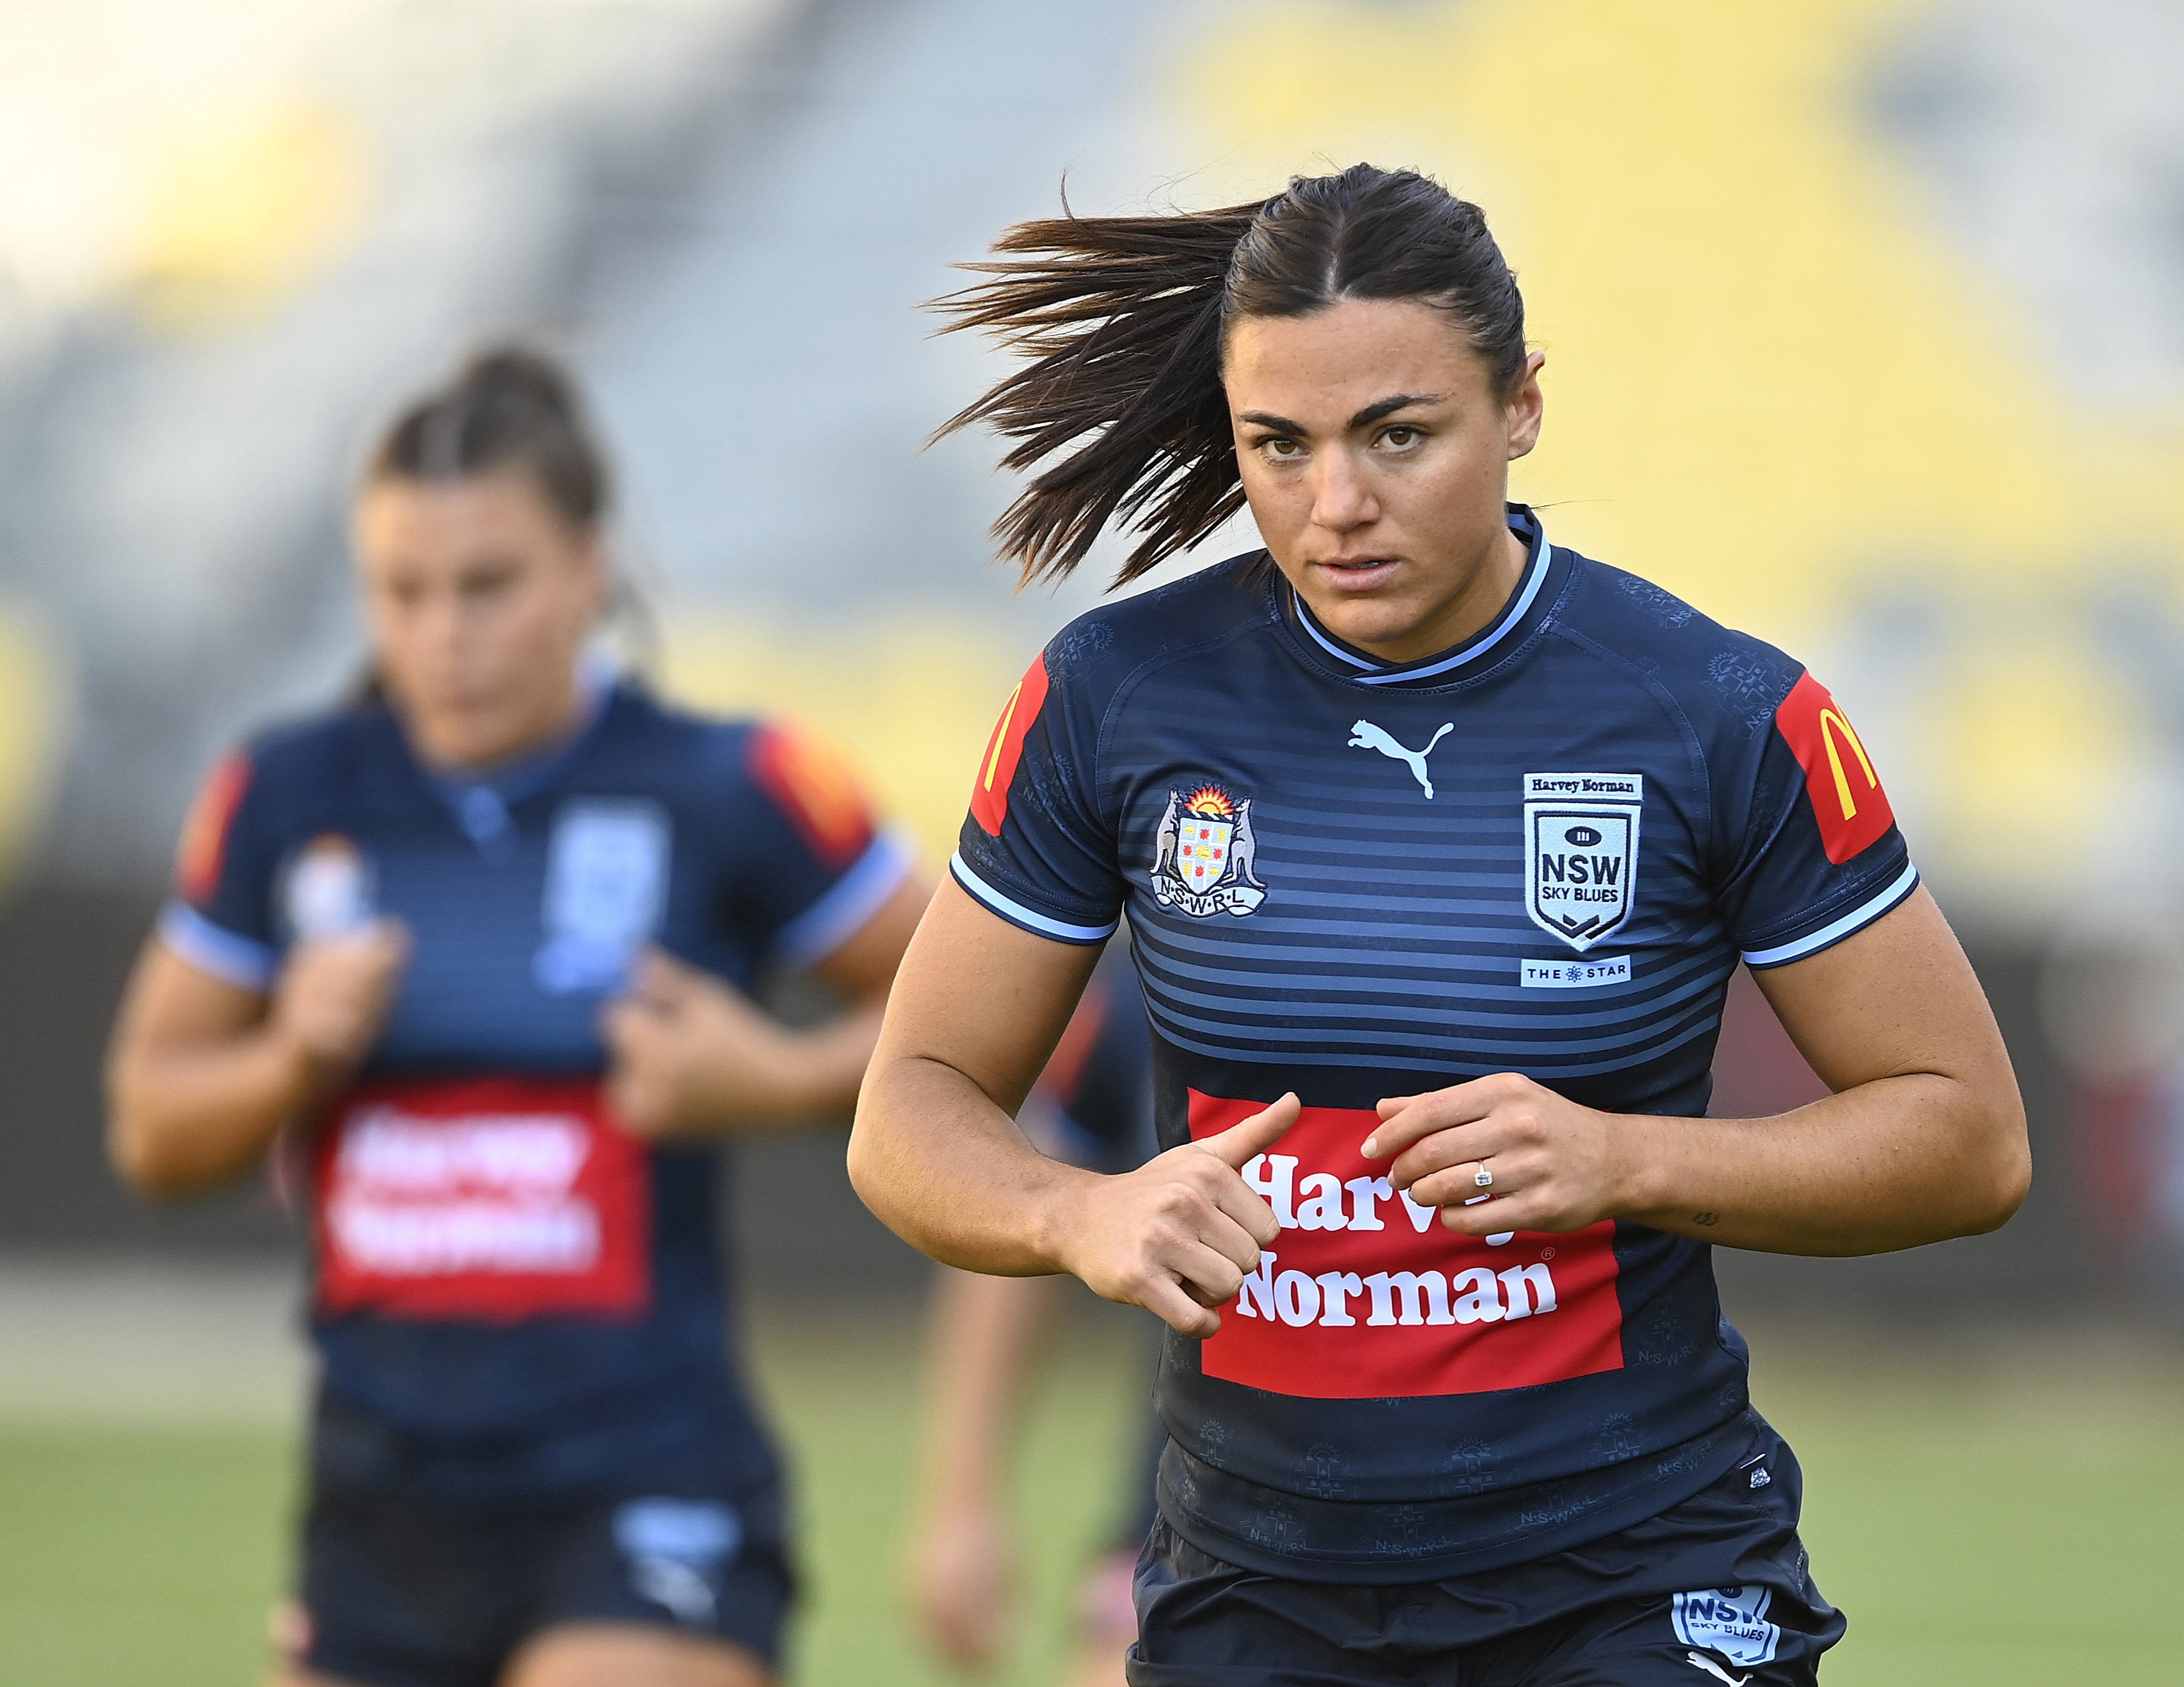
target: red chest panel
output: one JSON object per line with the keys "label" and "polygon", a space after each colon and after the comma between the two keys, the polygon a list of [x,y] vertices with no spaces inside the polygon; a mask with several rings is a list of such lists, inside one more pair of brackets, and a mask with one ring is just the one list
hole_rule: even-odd
{"label": "red chest panel", "polygon": [[650,1303],[650,1169],[647,1147],[610,1122],[596,1080],[491,1077],[362,1085],[340,1105],[317,1142],[314,1160],[319,1306],[329,1315],[365,1308],[400,1317],[514,1321],[554,1312],[634,1317]]}
{"label": "red chest panel", "polygon": [[[1526,1386],[1622,1368],[1621,1319],[1612,1221],[1565,1235],[1518,1231],[1497,1244],[1446,1231],[1434,1208],[1414,1207],[1385,1183],[1386,1163],[1365,1161],[1358,1148],[1379,1121],[1370,1111],[1307,1108],[1274,1151],[1246,1163],[1245,1177],[1273,1206],[1284,1229],[1201,1351],[1205,1374],[1281,1395],[1318,1398],[1392,1398],[1479,1392]],[[1216,1134],[1260,1110],[1262,1104],[1191,1094],[1189,1116],[1193,1139]]]}

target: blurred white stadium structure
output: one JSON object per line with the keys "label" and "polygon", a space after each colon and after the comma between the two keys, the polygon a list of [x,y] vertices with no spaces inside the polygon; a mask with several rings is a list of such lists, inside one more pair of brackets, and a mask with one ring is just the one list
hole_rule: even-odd
{"label": "blurred white stadium structure", "polygon": [[[700,701],[788,705],[845,741],[934,849],[944,848],[967,763],[1023,654],[1099,583],[1012,597],[983,535],[1008,493],[979,441],[920,445],[992,366],[975,344],[930,339],[915,309],[1003,224],[1071,202],[1089,210],[1233,199],[1353,155],[1428,167],[1486,204],[1522,272],[1550,367],[1547,441],[1518,479],[1563,537],[1654,577],[1811,660],[1859,719],[1930,881],[1967,933],[2012,1026],[2042,1128],[2060,1144],[2073,1088],[2034,1007],[2047,955],[2129,952],[2184,910],[2184,17],[2170,0],[1705,0],[1662,10],[1586,0],[1118,0],[1095,11],[977,0],[96,0],[0,3],[0,844],[18,888],[1,927],[0,1048],[39,1052],[7,1182],[38,1188],[46,1137],[88,1188],[96,1023],[199,771],[240,730],[337,690],[357,660],[342,535],[343,491],[378,417],[480,338],[521,332],[567,349],[589,381],[626,475],[621,552],[657,610],[666,680]],[[2184,1190],[2184,1022],[2136,1037],[2144,1118],[2130,1153]],[[2059,1154],[2016,1235],[2051,1251],[2083,1232]],[[0,1196],[0,1230],[50,1242],[75,1226]],[[2164,987],[2115,1010],[2177,1016]]]}

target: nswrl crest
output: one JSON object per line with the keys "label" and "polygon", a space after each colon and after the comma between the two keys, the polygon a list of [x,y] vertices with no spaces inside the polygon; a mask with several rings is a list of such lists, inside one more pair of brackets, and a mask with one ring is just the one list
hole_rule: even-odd
{"label": "nswrl crest", "polygon": [[1240,916],[1254,911],[1266,898],[1266,888],[1255,873],[1256,841],[1251,818],[1251,799],[1236,799],[1224,788],[1208,783],[1195,788],[1187,796],[1173,790],[1156,832],[1150,883],[1159,903],[1201,918],[1224,912]]}
{"label": "nswrl crest", "polygon": [[1527,912],[1535,923],[1580,953],[1622,927],[1630,916],[1635,898],[1643,783],[1641,775],[1529,774],[1524,776]]}

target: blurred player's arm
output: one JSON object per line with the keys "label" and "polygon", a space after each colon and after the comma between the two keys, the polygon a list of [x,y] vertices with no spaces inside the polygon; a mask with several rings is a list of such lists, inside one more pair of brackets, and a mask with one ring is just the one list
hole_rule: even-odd
{"label": "blurred player's arm", "polygon": [[610,1090],[618,1116],[639,1135],[660,1138],[715,1136],[754,1124],[775,1126],[837,1122],[852,1109],[877,1040],[890,984],[933,889],[929,876],[913,871],[857,931],[811,968],[811,974],[844,1000],[844,1010],[814,1028],[787,1027],[729,983],[654,949],[638,960],[628,993],[604,1009],[599,1024],[610,1054]]}
{"label": "blurred player's arm", "polygon": [[[1432,1094],[1383,1100],[1367,1157],[1390,1160],[1390,1181],[1420,1203],[1438,1205],[1449,1228],[1479,1236],[1513,1229],[1567,1231],[1613,1217],[1724,1245],[1791,1254],[1847,1256],[1886,1251],[1994,1229],[2021,1204],[2031,1174],[2024,1110],[2006,1049],[1983,991],[1937,906],[1923,887],[1871,925],[1816,955],[1754,975],[1794,1043],[1834,1094],[1779,1116],[1740,1120],[1608,1115],[1585,1108],[1514,1074],[1487,1077]],[[1474,1178],[1482,1161],[1493,1180],[1493,1199],[1478,1203]]]}
{"label": "blurred player's arm", "polygon": [[1292,1096],[1217,1136],[1170,1150],[1131,1173],[1104,1177],[1042,1156],[1017,1128],[1013,1117],[1053,1050],[1097,960],[1100,948],[1039,938],[998,917],[950,881],[943,882],[904,959],[860,1102],[848,1162],[859,1195],[895,1232],[941,1262],[1004,1276],[1074,1273],[1106,1298],[1145,1306],[1184,1333],[1204,1337],[1219,1328],[1212,1307],[1228,1300],[1278,1232],[1271,1209],[1245,1184],[1236,1168],[1277,1140],[1297,1116]]}
{"label": "blurred player's arm", "polygon": [[952,1663],[973,1669],[989,1663],[1003,1645],[1014,1601],[1016,1553],[1001,1498],[1002,1467],[1026,1379],[1061,1306],[1058,1283],[1050,1278],[996,1278],[943,1268],[937,1277],[931,1307],[920,1497],[907,1551],[906,1578],[912,1610],[933,1645]]}
{"label": "blurred player's arm", "polygon": [[357,1068],[375,1043],[407,957],[408,935],[398,924],[382,921],[348,936],[298,943],[290,952],[270,995],[216,977],[181,956],[157,935],[146,945],[131,977],[109,1045],[106,1072],[109,1154],[116,1171],[138,1194],[162,1199],[187,1195],[232,1182],[253,1171],[283,1129],[303,1116]]}

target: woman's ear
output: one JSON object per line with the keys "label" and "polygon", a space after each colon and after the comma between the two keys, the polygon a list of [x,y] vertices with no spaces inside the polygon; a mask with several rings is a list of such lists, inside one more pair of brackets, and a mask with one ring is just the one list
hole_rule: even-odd
{"label": "woman's ear", "polygon": [[588,575],[589,622],[595,623],[610,613],[615,596],[616,581],[612,557],[603,534],[594,532],[583,542],[579,565]]}
{"label": "woman's ear", "polygon": [[1536,444],[1543,417],[1543,396],[1538,379],[1545,362],[1545,352],[1535,350],[1528,354],[1505,407],[1508,434],[1508,458],[1513,460],[1528,454]]}

